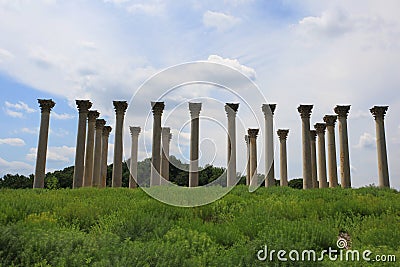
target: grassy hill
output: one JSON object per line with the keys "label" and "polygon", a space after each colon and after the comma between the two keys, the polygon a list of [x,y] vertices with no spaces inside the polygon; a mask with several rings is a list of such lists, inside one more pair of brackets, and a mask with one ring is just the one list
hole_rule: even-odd
{"label": "grassy hill", "polygon": [[[327,254],[322,262],[295,261],[279,262],[275,254],[273,261],[259,261],[256,254],[267,245],[269,250],[314,250],[318,252],[330,248],[337,249],[336,241],[340,232],[347,236],[352,250],[372,250],[371,258],[378,254],[395,255],[399,265],[400,259],[400,193],[394,190],[376,188],[299,190],[279,187],[262,188],[250,194],[245,186],[238,186],[223,198],[209,205],[193,208],[172,207],[152,199],[139,189],[102,189],[84,188],[76,190],[64,189],[58,190],[0,189],[0,266],[211,266],[367,266],[365,261],[356,262],[330,261]],[[386,266],[381,262],[374,262],[372,266]],[[396,266],[396,263],[386,263],[387,266]]]}

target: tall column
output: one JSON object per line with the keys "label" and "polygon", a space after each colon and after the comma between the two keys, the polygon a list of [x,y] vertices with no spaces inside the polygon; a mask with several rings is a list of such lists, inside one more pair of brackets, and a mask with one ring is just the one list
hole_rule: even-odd
{"label": "tall column", "polygon": [[100,187],[101,185],[101,166],[102,146],[102,141],[103,129],[106,123],[107,122],[103,119],[98,119],[96,120],[95,131],[95,137],[94,156],[93,173],[92,186],[95,187]]}
{"label": "tall column", "polygon": [[316,140],[317,134],[315,130],[310,130],[310,140],[311,158],[311,163],[312,181],[312,188],[318,188],[317,171],[317,166],[316,147]]}
{"label": "tall column", "polygon": [[275,186],[274,162],[274,155],[273,132],[273,118],[274,112],[276,108],[276,104],[262,104],[262,110],[264,114],[265,122],[265,173],[266,171],[265,187]]}
{"label": "tall column", "polygon": [[277,132],[280,142],[280,186],[288,186],[287,166],[287,149],[286,142],[289,131],[288,129],[279,129]]}
{"label": "tall column", "polygon": [[112,183],[112,187],[122,187],[122,171],[123,149],[123,125],[125,112],[128,106],[127,101],[113,101],[114,108],[116,113],[116,122],[114,140],[114,157],[113,162]]}
{"label": "tall column", "polygon": [[302,121],[302,141],[303,153],[302,151],[303,159],[303,189],[307,189],[312,188],[312,181],[311,162],[311,158],[310,135],[310,116],[312,111],[313,105],[300,105],[298,108],[298,112],[300,113]]}
{"label": "tall column", "polygon": [[390,187],[389,178],[386,145],[385,131],[384,122],[384,117],[388,109],[388,106],[375,106],[369,110],[374,117],[376,126],[376,137],[377,149],[378,165],[379,183],[379,187]]}
{"label": "tall column", "polygon": [[41,118],[39,136],[37,152],[36,165],[33,188],[44,188],[44,184],[46,161],[47,153],[48,137],[49,127],[50,113],[51,109],[55,106],[55,102],[50,99],[37,99],[41,110]]}
{"label": "tall column", "polygon": [[137,188],[137,179],[138,157],[138,137],[141,131],[141,127],[130,127],[131,139],[131,150],[130,167],[130,171],[129,188]]}
{"label": "tall column", "polygon": [[[169,149],[170,141],[172,137],[172,135],[170,132],[170,128],[168,127],[164,127],[163,126],[162,131],[161,144],[162,142],[161,149],[161,164],[160,168],[161,172],[161,177],[165,179],[167,181],[169,181]],[[166,182],[161,179],[161,184],[167,184]]]}
{"label": "tall column", "polygon": [[327,183],[326,164],[325,140],[325,136],[326,124],[324,123],[315,123],[314,127],[317,133],[318,139],[318,172],[319,188],[324,188],[328,187]]}
{"label": "tall column", "polygon": [[246,185],[249,186],[250,184],[251,177],[250,162],[250,151],[249,136],[247,135],[245,135],[245,139],[247,151],[247,156],[246,173]]}
{"label": "tall column", "polygon": [[78,108],[79,112],[77,139],[75,157],[75,161],[73,181],[73,188],[78,188],[83,186],[84,167],[85,153],[85,149],[86,127],[86,123],[89,110],[93,104],[88,100],[76,100],[76,104]]}
{"label": "tall column", "polygon": [[103,128],[102,141],[102,151],[101,162],[102,160],[101,167],[101,187],[104,188],[106,187],[107,171],[107,167],[108,149],[108,145],[109,135],[112,130],[112,127],[110,126],[106,126]]}
{"label": "tall column", "polygon": [[164,102],[151,102],[153,115],[153,130],[152,153],[152,164],[150,182],[150,186],[160,185],[160,157],[161,135],[161,117],[165,106]]}
{"label": "tall column", "polygon": [[350,166],[349,153],[348,142],[347,119],[348,113],[350,109],[350,105],[345,106],[341,106],[337,105],[334,109],[334,111],[338,116],[339,137],[340,147],[340,162],[341,184],[342,188],[351,188]]}
{"label": "tall column", "polygon": [[228,127],[227,150],[227,186],[230,187],[235,185],[236,179],[236,115],[239,105],[238,103],[226,103],[225,110],[227,114],[228,120]]}
{"label": "tall column", "polygon": [[95,110],[90,110],[88,113],[88,130],[87,134],[85,162],[84,180],[83,185],[86,187],[92,186],[93,170],[94,144],[95,126],[96,120],[99,116],[99,112]]}
{"label": "tall column", "polygon": [[250,185],[256,186],[257,182],[257,144],[256,140],[259,130],[260,129],[248,129],[248,133],[250,146]]}
{"label": "tall column", "polygon": [[327,134],[328,159],[328,169],[329,183],[329,187],[338,187],[337,168],[336,152],[335,137],[335,124],[337,119],[337,115],[326,115],[323,119],[326,124]]}
{"label": "tall column", "polygon": [[191,129],[190,146],[190,150],[189,183],[189,187],[194,187],[198,186],[199,181],[198,176],[199,176],[198,172],[198,168],[199,162],[198,164],[199,150],[199,116],[201,109],[201,103],[189,103],[189,107],[191,119]]}

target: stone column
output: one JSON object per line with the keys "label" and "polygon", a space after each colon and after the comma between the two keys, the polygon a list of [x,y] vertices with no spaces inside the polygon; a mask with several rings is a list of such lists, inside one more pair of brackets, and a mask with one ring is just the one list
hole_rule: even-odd
{"label": "stone column", "polygon": [[90,110],[88,113],[88,130],[87,134],[85,162],[84,180],[83,185],[86,187],[92,186],[93,171],[94,153],[94,144],[95,126],[96,120],[99,116],[99,112],[95,110]]}
{"label": "stone column", "polygon": [[335,124],[337,119],[337,115],[326,115],[323,119],[326,124],[327,134],[328,159],[328,169],[329,183],[329,187],[338,187],[337,168],[336,152],[335,137]]}
{"label": "stone column", "polygon": [[260,129],[248,129],[248,133],[250,146],[250,185],[256,186],[257,182],[257,144],[256,140],[259,130]]}
{"label": "stone column", "polygon": [[317,134],[315,130],[310,130],[310,140],[311,158],[311,163],[312,181],[312,188],[318,188],[317,170],[317,166],[316,147],[316,140]]}
{"label": "stone column", "polygon": [[273,118],[274,112],[276,108],[276,104],[262,104],[262,110],[264,114],[265,122],[265,170],[266,174],[265,183],[265,187],[275,186],[274,162],[274,155],[273,132]]}
{"label": "stone column", "polygon": [[302,141],[303,153],[302,151],[303,159],[303,189],[307,189],[312,188],[312,180],[311,161],[311,157],[310,134],[310,116],[312,111],[313,105],[300,105],[298,108],[298,112],[300,113],[302,121]]}
{"label": "stone column", "polygon": [[36,165],[33,188],[44,188],[44,184],[46,161],[47,153],[48,137],[49,127],[50,113],[51,109],[55,106],[55,102],[50,99],[37,99],[41,110],[41,118],[39,136],[37,152]]}
{"label": "stone column", "polygon": [[247,135],[245,135],[245,139],[247,151],[247,157],[246,174],[246,185],[249,186],[250,184],[251,177],[250,162],[250,151],[249,136]]}
{"label": "stone column", "polygon": [[76,104],[78,108],[79,112],[77,139],[75,157],[75,161],[73,181],[73,188],[78,188],[83,186],[84,167],[85,153],[85,149],[86,127],[86,123],[89,110],[93,104],[88,100],[76,100]]}
{"label": "stone column", "polygon": [[101,166],[102,146],[102,141],[103,129],[106,123],[107,122],[103,119],[98,119],[96,120],[95,131],[95,137],[94,156],[93,173],[92,186],[95,187],[100,187],[101,185]]}
{"label": "stone column", "polygon": [[379,183],[379,187],[390,187],[389,178],[386,145],[385,131],[384,122],[384,117],[388,109],[388,106],[375,106],[369,110],[374,117],[376,125],[376,137],[377,149],[378,165]]}
{"label": "stone column", "polygon": [[161,184],[167,184],[167,182],[165,182],[170,180],[169,179],[169,149],[170,141],[172,137],[172,135],[170,132],[170,128],[168,127],[164,127],[163,126],[162,131],[161,144],[162,142],[161,149],[161,164],[160,168],[161,172],[161,179],[162,177],[167,181],[161,180]]}
{"label": "stone column", "polygon": [[279,129],[277,132],[280,142],[280,186],[288,186],[287,166],[287,149],[286,142],[289,131],[288,129]]}
{"label": "stone column", "polygon": [[125,112],[128,106],[127,101],[113,101],[114,108],[116,113],[116,122],[114,140],[114,157],[113,162],[112,183],[112,187],[122,187],[122,171],[123,149],[123,128],[124,118]]}
{"label": "stone column", "polygon": [[342,188],[350,188],[351,186],[350,166],[349,153],[348,142],[347,119],[348,113],[350,109],[350,105],[346,106],[341,106],[337,105],[334,109],[334,111],[338,116],[339,137],[340,147],[340,164],[341,180],[341,184]]}
{"label": "stone column", "polygon": [[199,116],[201,109],[201,103],[189,103],[189,107],[191,119],[191,126],[190,149],[190,155],[189,178],[189,187],[197,187],[199,182],[198,179],[199,174],[198,173],[198,165],[199,165],[198,161],[199,153]]}
{"label": "stone column", "polygon": [[160,185],[160,157],[161,135],[161,117],[165,106],[164,102],[151,102],[153,115],[153,130],[152,153],[152,164],[150,182],[150,186]]}
{"label": "stone column", "polygon": [[137,178],[138,158],[138,137],[141,131],[141,127],[130,127],[131,139],[131,150],[130,167],[130,171],[129,188],[137,188],[137,182],[138,176]]}
{"label": "stone column", "polygon": [[108,145],[109,135],[112,130],[112,127],[110,126],[105,126],[103,129],[102,140],[102,144],[101,169],[101,187],[104,188],[106,187],[107,171],[107,167],[108,149]]}
{"label": "stone column", "polygon": [[327,181],[326,166],[326,162],[325,141],[325,136],[326,124],[324,123],[315,123],[314,127],[317,133],[318,139],[318,172],[319,188],[324,188],[328,187]]}
{"label": "stone column", "polygon": [[239,105],[238,103],[226,103],[225,108],[227,115],[228,119],[227,154],[227,186],[230,187],[236,185],[236,115]]}

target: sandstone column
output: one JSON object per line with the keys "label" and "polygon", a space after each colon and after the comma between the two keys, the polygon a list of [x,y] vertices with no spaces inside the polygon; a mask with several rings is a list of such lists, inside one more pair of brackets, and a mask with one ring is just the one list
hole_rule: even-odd
{"label": "sandstone column", "polygon": [[116,113],[116,121],[114,141],[114,157],[113,162],[112,183],[112,187],[122,187],[122,171],[123,149],[123,125],[125,112],[128,106],[127,101],[113,101],[114,108]]}
{"label": "sandstone column", "polygon": [[170,132],[170,128],[168,127],[163,127],[162,130],[162,134],[161,141],[162,145],[161,152],[161,164],[160,168],[161,172],[161,178],[164,178],[166,181],[161,180],[161,184],[167,184],[166,180],[167,181],[169,181],[169,149],[170,141],[172,137],[172,135]]}
{"label": "sandstone column", "polygon": [[334,109],[334,111],[338,116],[339,137],[340,147],[340,164],[341,180],[341,184],[342,188],[351,188],[350,168],[349,153],[348,142],[347,119],[348,113],[350,109],[350,105],[346,106],[341,106],[337,105]]}
{"label": "sandstone column", "polygon": [[317,171],[317,166],[316,147],[316,140],[317,134],[315,130],[310,130],[310,136],[311,162],[312,180],[312,188],[318,188]]}
{"label": "sandstone column", "polygon": [[325,140],[325,136],[326,124],[324,123],[315,123],[314,127],[317,133],[318,139],[318,172],[319,188],[324,188],[328,187],[327,183],[326,164]]}
{"label": "sandstone column", "polygon": [[280,142],[280,186],[288,186],[287,167],[287,149],[286,142],[289,131],[288,129],[279,129],[277,132]]}
{"label": "sandstone column", "polygon": [[107,167],[108,149],[108,145],[109,135],[112,130],[112,127],[110,126],[106,126],[103,128],[102,141],[102,154],[101,159],[102,163],[101,164],[101,187],[105,188],[106,187],[107,171]]}
{"label": "sandstone column", "polygon": [[247,135],[245,135],[245,139],[247,151],[247,157],[246,174],[246,185],[249,186],[250,184],[251,177],[250,162],[250,151],[249,136]]}
{"label": "sandstone column", "polygon": [[257,144],[256,140],[259,130],[260,129],[248,129],[248,133],[250,146],[250,185],[256,186],[257,182]]}
{"label": "sandstone column", "polygon": [[303,189],[307,189],[312,188],[312,182],[311,161],[311,157],[310,134],[310,116],[312,111],[313,105],[300,105],[298,108],[298,112],[300,113],[302,121],[302,141],[303,153],[302,151],[303,157]]}
{"label": "sandstone column", "polygon": [[41,118],[39,136],[38,146],[37,151],[36,166],[34,179],[33,188],[44,188],[44,184],[46,161],[47,153],[48,137],[49,127],[50,113],[51,109],[55,106],[55,102],[50,99],[38,99],[38,102],[41,109]]}
{"label": "sandstone column", "polygon": [[101,185],[101,166],[102,146],[102,141],[103,129],[106,123],[107,122],[103,119],[98,119],[96,120],[95,131],[95,135],[94,156],[93,173],[92,186],[95,187],[100,187]]}
{"label": "sandstone column", "polygon": [[230,187],[236,185],[236,115],[239,105],[238,103],[226,103],[225,110],[227,114],[228,120],[228,127],[227,156],[227,186]]}
{"label": "sandstone column", "polygon": [[329,187],[338,187],[337,168],[336,154],[335,135],[335,124],[337,119],[337,115],[326,115],[323,119],[326,124],[327,134],[328,159],[328,169],[329,183]]}
{"label": "sandstone column", "polygon": [[152,153],[152,164],[150,182],[150,186],[160,185],[160,157],[161,135],[161,117],[165,106],[164,102],[151,102],[153,115],[153,130]]}
{"label": "sandstone column", "polygon": [[199,116],[201,109],[201,103],[189,103],[189,107],[191,118],[191,126],[190,149],[190,155],[189,178],[189,187],[197,187],[199,182],[197,177],[199,176],[198,172],[199,142]]}
{"label": "sandstone column", "polygon": [[90,110],[88,113],[88,130],[87,134],[85,162],[84,180],[83,184],[86,188],[92,185],[93,171],[94,144],[95,126],[96,120],[99,116],[99,112],[95,110]]}
{"label": "sandstone column", "polygon": [[376,137],[377,149],[378,165],[379,183],[379,187],[390,187],[389,178],[386,145],[385,131],[384,122],[384,117],[388,109],[388,106],[375,106],[369,110],[374,117],[376,125]]}
{"label": "sandstone column", "polygon": [[274,162],[274,155],[273,132],[273,118],[274,112],[276,108],[276,104],[262,104],[262,110],[264,114],[265,122],[265,171],[266,175],[265,182],[265,187],[275,186]]}
{"label": "sandstone column", "polygon": [[138,161],[137,163],[138,157],[138,137],[141,131],[141,127],[130,127],[131,139],[131,150],[130,167],[130,171],[129,188],[137,188],[137,175]]}
{"label": "sandstone column", "polygon": [[85,153],[85,149],[86,127],[86,123],[89,110],[93,104],[88,100],[76,100],[76,104],[78,108],[79,112],[78,126],[77,139],[75,157],[75,161],[73,181],[73,188],[78,188],[83,186],[84,167]]}

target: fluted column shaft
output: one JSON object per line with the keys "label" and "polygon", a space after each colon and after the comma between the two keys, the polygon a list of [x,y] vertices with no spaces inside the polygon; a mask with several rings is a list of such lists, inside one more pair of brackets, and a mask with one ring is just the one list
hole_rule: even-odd
{"label": "fluted column shaft", "polygon": [[339,139],[340,145],[340,162],[341,184],[342,188],[350,188],[351,186],[350,166],[349,153],[348,142],[347,119],[348,113],[350,109],[350,106],[339,106],[339,105],[334,108],[335,113],[338,114]]}
{"label": "fluted column shaft", "polygon": [[99,113],[95,110],[91,110],[88,114],[88,128],[86,146],[85,162],[84,181],[83,183],[85,187],[93,186],[92,185],[93,173],[94,151],[94,144],[95,126],[96,120],[99,116]]}
{"label": "fluted column shaft", "polygon": [[96,120],[95,131],[95,139],[94,154],[93,173],[92,186],[95,187],[100,187],[101,185],[101,166],[102,146],[102,141],[103,129],[106,123],[107,122],[103,119],[98,119]]}
{"label": "fluted column shaft", "polygon": [[312,188],[318,188],[317,166],[316,145],[316,138],[317,134],[315,130],[310,130],[310,140],[311,158],[311,162],[312,180]]}
{"label": "fluted column shaft", "polygon": [[108,145],[109,135],[112,129],[111,126],[106,126],[103,128],[102,139],[102,147],[101,166],[101,187],[104,188],[106,187],[107,171],[107,167],[108,149]]}
{"label": "fluted column shaft", "polygon": [[41,109],[41,120],[40,125],[38,145],[37,152],[35,174],[34,179],[33,188],[44,188],[44,183],[46,163],[47,151],[50,114],[51,109],[55,106],[55,102],[51,99],[45,100],[47,99],[37,99]]}
{"label": "fluted column shaft", "polygon": [[112,183],[112,187],[122,187],[122,171],[123,149],[123,128],[124,118],[125,112],[128,106],[127,101],[113,101],[114,108],[116,113],[116,122],[114,140],[114,157],[113,162]]}
{"label": "fluted column shaft", "polygon": [[199,116],[201,108],[201,103],[189,103],[189,107],[191,119],[191,126],[190,149],[190,154],[189,177],[189,187],[194,187],[198,186],[199,182],[199,176],[198,169],[199,161],[198,163],[199,155]]}
{"label": "fluted column shaft", "polygon": [[326,161],[325,140],[325,136],[326,124],[324,123],[318,123],[314,125],[314,127],[317,133],[318,139],[318,172],[319,188],[324,188],[328,187],[327,182],[326,165]]}
{"label": "fluted column shaft", "polygon": [[247,154],[246,175],[246,185],[249,186],[250,184],[251,177],[250,162],[250,149],[249,136],[247,135],[245,135],[246,149],[247,149],[246,154]]}
{"label": "fluted column shaft", "polygon": [[286,142],[289,131],[290,130],[284,129],[279,129],[277,132],[280,142],[280,186],[288,186],[287,163],[287,149]]}
{"label": "fluted column shaft", "polygon": [[256,140],[259,130],[260,129],[248,129],[249,142],[250,148],[250,185],[252,186],[256,186],[257,184],[257,144]]}
{"label": "fluted column shaft", "polygon": [[162,134],[161,141],[162,145],[161,158],[161,167],[160,165],[161,173],[161,178],[164,178],[165,180],[161,179],[161,184],[167,184],[167,182],[165,181],[169,181],[169,147],[172,136],[170,132],[170,128],[168,127],[163,127],[162,130]]}
{"label": "fluted column shaft", "polygon": [[152,164],[150,182],[150,186],[160,185],[160,164],[161,130],[161,117],[165,106],[164,102],[151,102],[153,115],[153,130],[152,153]]}
{"label": "fluted column shaft", "polygon": [[327,115],[323,118],[326,124],[327,134],[328,159],[328,169],[329,183],[329,187],[338,187],[337,168],[336,152],[335,137],[335,124],[337,119],[337,115]]}
{"label": "fluted column shaft", "polygon": [[307,189],[312,188],[312,182],[311,161],[311,157],[310,134],[310,117],[313,106],[311,105],[300,105],[298,108],[298,112],[300,113],[302,122],[302,145],[303,149],[302,153],[303,157],[303,189]]}
{"label": "fluted column shaft", "polygon": [[274,112],[276,108],[276,104],[262,104],[262,110],[264,114],[265,124],[265,170],[266,174],[265,183],[265,187],[275,186],[274,158],[274,154],[273,133],[273,118]]}
{"label": "fluted column shaft", "polygon": [[225,108],[227,115],[228,119],[227,154],[227,185],[228,187],[236,185],[236,115],[239,105],[235,103],[226,103]]}
{"label": "fluted column shaft", "polygon": [[130,127],[131,139],[131,150],[130,167],[130,171],[129,188],[137,188],[137,179],[138,157],[138,137],[141,131],[141,127]]}

